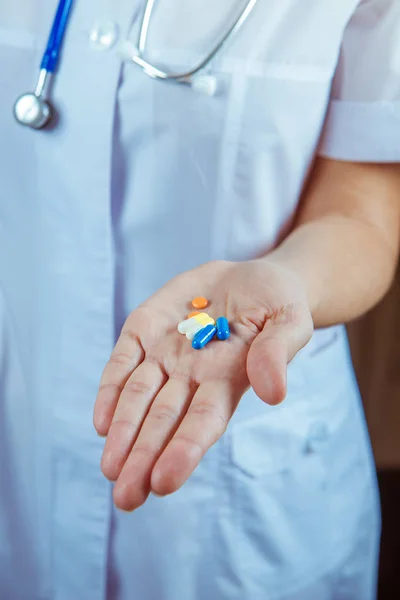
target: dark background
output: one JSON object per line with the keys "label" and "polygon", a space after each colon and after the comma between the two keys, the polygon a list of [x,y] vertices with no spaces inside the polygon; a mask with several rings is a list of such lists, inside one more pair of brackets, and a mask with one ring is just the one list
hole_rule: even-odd
{"label": "dark background", "polygon": [[400,600],[400,267],[394,286],[382,303],[362,319],[352,324],[348,327],[354,363],[362,394],[376,462],[381,496],[382,516],[382,532],[379,589],[379,600]]}
{"label": "dark background", "polygon": [[381,495],[383,527],[381,547],[380,573],[379,580],[379,600],[396,600],[400,599],[400,520],[399,516],[400,508],[400,471],[390,470],[379,471],[379,480]]}

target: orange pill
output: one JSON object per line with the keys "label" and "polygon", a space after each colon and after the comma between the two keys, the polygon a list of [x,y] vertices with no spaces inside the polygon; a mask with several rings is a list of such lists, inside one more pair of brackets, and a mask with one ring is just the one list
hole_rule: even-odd
{"label": "orange pill", "polygon": [[190,313],[187,318],[189,319],[199,314],[201,314],[200,311],[194,311]]}
{"label": "orange pill", "polygon": [[195,297],[192,302],[192,306],[196,309],[201,309],[199,310],[205,309],[208,305],[209,304],[208,300],[204,297]]}

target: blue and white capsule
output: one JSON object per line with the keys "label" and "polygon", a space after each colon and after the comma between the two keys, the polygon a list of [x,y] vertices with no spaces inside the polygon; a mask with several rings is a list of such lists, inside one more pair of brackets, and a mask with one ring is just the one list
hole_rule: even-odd
{"label": "blue and white capsule", "polygon": [[228,320],[224,317],[219,317],[216,322],[217,334],[218,339],[224,341],[229,339],[230,335],[230,328]]}
{"label": "blue and white capsule", "polygon": [[213,339],[217,332],[217,325],[209,324],[198,332],[195,336],[192,342],[192,346],[194,350],[199,350],[203,348]]}

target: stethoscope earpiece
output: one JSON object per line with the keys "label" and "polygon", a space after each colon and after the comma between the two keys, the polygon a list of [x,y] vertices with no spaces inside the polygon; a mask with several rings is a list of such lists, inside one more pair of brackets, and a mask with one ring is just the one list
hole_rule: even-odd
{"label": "stethoscope earpiece", "polygon": [[193,90],[206,95],[212,97],[216,95],[218,91],[218,81],[216,77],[212,75],[197,75],[192,78],[190,84]]}
{"label": "stethoscope earpiece", "polygon": [[44,128],[51,120],[53,112],[49,103],[43,98],[38,96],[33,93],[27,93],[18,98],[14,106],[14,114],[17,121],[20,124],[31,128],[37,130]]}

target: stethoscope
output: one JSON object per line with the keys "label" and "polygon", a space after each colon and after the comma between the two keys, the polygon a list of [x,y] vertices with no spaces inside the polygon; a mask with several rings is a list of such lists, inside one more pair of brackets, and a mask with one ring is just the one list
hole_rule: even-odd
{"label": "stethoscope", "polygon": [[[49,97],[51,81],[59,62],[60,51],[70,16],[73,0],[60,0],[58,6],[45,52],[43,56],[35,91],[31,93],[27,93],[19,97],[14,106],[14,115],[19,124],[38,130],[45,127],[51,122],[55,112]],[[147,0],[140,27],[137,47],[127,40],[120,46],[119,51],[122,58],[131,61],[142,69],[145,74],[154,79],[174,82],[191,86],[194,89],[214,96],[217,86],[216,79],[209,75],[198,75],[213,59],[222,48],[239,30],[247,19],[259,0],[249,0],[240,15],[207,56],[195,68],[183,73],[174,73],[165,71],[146,61],[145,56],[147,40],[152,14],[156,0]]]}

